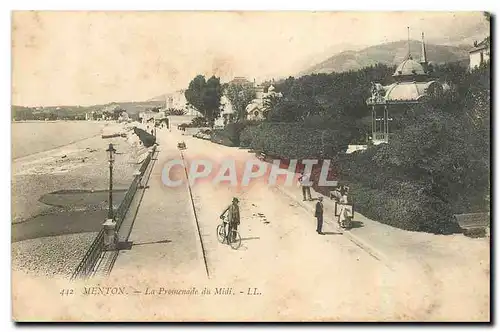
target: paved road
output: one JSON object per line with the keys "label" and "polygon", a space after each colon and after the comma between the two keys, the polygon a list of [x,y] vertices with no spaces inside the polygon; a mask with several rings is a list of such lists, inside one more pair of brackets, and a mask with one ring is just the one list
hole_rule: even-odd
{"label": "paved road", "polygon": [[[204,263],[191,203],[189,197],[187,185],[176,188],[168,188],[162,183],[161,178],[163,166],[168,159],[179,159],[179,152],[173,142],[169,140],[165,130],[158,134],[159,152],[148,183],[149,187],[146,191],[137,214],[129,240],[132,244],[131,250],[124,250],[120,251],[111,275],[129,275],[132,270],[135,275],[143,273],[145,278],[150,278],[152,273],[161,275],[163,280],[174,280],[180,276],[184,278],[188,275],[206,277]],[[176,176],[183,178],[185,174],[183,168],[177,168],[173,170]]]}

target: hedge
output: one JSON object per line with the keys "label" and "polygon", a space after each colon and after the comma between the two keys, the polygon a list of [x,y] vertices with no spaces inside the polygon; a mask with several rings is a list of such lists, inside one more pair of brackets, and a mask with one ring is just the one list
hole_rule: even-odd
{"label": "hedge", "polygon": [[395,192],[391,192],[381,189],[370,188],[354,182],[350,184],[350,196],[354,198],[355,209],[367,217],[374,220],[402,229],[412,231],[421,231],[439,234],[448,234],[461,231],[459,225],[453,220],[453,216],[448,204],[431,195],[420,189],[417,185],[406,182],[400,182],[400,186],[399,190]]}
{"label": "hedge", "polygon": [[213,142],[229,146],[241,146],[241,135],[244,130],[247,129],[256,127],[256,122],[252,121],[242,121],[244,122],[239,122],[227,124],[223,129],[217,129],[213,131],[212,138]]}
{"label": "hedge", "polygon": [[230,137],[227,132],[223,129],[214,129],[211,134],[211,140],[212,142],[227,146],[233,147],[238,145],[234,140],[234,138]]}
{"label": "hedge", "polygon": [[262,151],[270,155],[279,156],[285,159],[325,159],[336,156],[340,152],[346,150],[348,143],[348,137],[341,130],[309,128],[300,123],[262,123],[255,127],[246,127],[241,134],[241,140],[245,146],[253,149]]}
{"label": "hedge", "polygon": [[135,134],[137,135],[145,147],[149,147],[153,146],[156,142],[156,137],[152,135],[144,130],[140,128],[134,127],[133,129]]}

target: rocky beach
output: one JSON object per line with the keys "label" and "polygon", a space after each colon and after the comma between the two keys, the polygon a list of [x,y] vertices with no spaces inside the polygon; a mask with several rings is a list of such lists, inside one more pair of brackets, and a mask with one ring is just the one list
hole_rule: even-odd
{"label": "rocky beach", "polygon": [[[116,209],[133,179],[134,172],[139,169],[145,149],[141,146],[139,138],[134,134],[131,125],[100,122],[60,122],[46,123],[13,123],[12,128],[12,196],[11,215],[12,265],[13,269],[31,273],[47,275],[69,275],[79,262],[106,217],[108,204],[109,168],[107,151],[108,146],[111,142],[117,151],[113,169],[113,205]],[[124,137],[102,138],[116,133],[125,134]]]}

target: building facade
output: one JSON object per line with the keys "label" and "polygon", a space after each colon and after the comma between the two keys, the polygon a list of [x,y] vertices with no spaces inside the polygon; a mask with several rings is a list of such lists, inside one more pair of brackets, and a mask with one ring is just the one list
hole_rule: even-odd
{"label": "building facade", "polygon": [[185,90],[179,90],[172,93],[170,93],[165,95],[165,108],[168,109],[185,109],[186,107],[187,101],[185,95]]}
{"label": "building facade", "polygon": [[479,43],[475,42],[473,47],[469,52],[470,65],[469,65],[471,70],[472,70],[480,66],[484,63],[490,60],[490,44],[487,38],[486,38],[481,42]]}
{"label": "building facade", "polygon": [[249,120],[255,120],[259,121],[265,119],[267,110],[265,104],[266,98],[273,98],[271,97],[281,98],[282,94],[275,91],[274,85],[269,86],[267,93],[264,91],[264,87],[261,85],[255,87],[256,98],[249,103],[245,109],[247,118]]}

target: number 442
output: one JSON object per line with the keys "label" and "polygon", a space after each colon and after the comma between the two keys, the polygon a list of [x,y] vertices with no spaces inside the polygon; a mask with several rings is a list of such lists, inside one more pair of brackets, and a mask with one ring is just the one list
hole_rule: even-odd
{"label": "number 442", "polygon": [[63,289],[60,291],[60,295],[63,296],[73,295],[74,291],[73,289]]}

